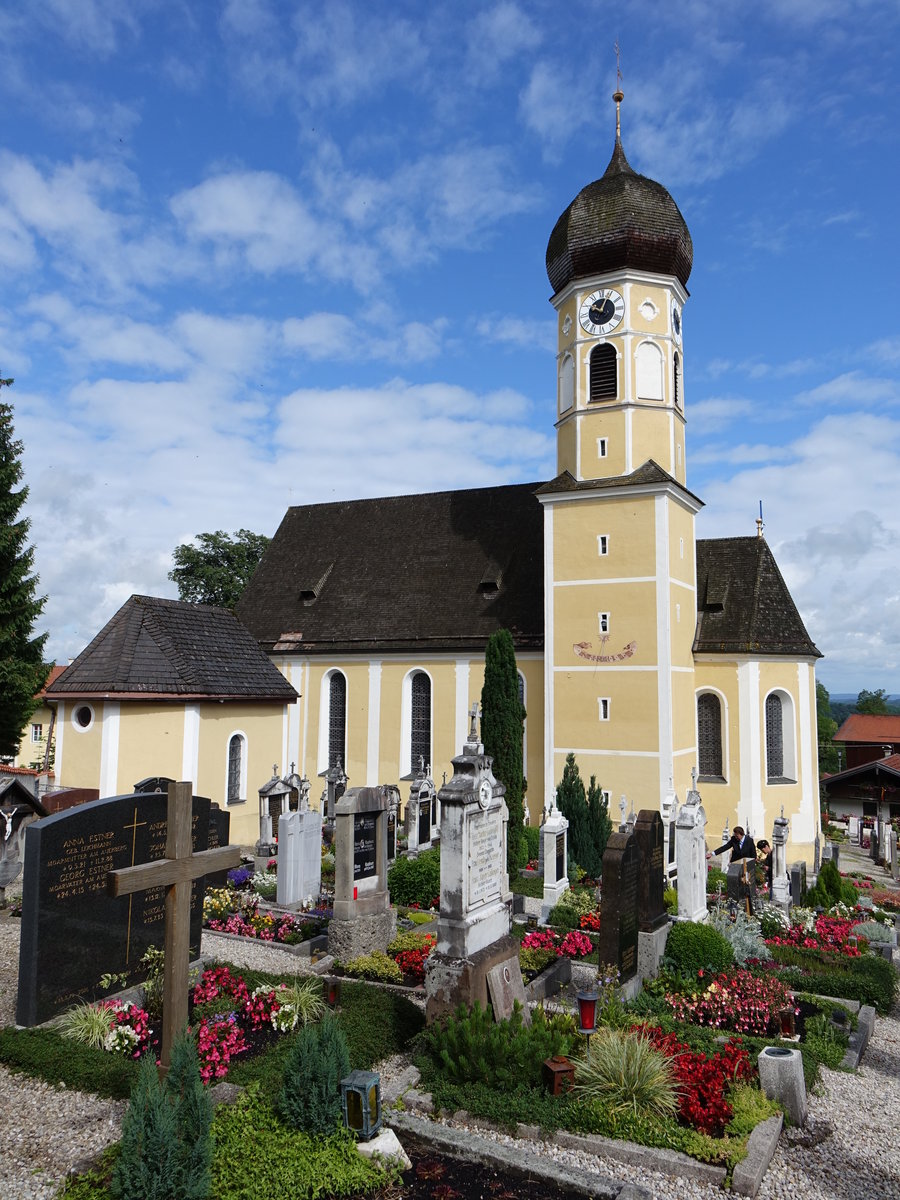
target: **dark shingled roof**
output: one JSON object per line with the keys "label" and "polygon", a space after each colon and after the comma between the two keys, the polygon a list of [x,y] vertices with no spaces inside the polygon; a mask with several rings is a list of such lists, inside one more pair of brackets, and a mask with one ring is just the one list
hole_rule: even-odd
{"label": "dark shingled roof", "polygon": [[543,647],[543,514],[533,495],[538,483],[290,507],[235,611],[263,647],[322,653],[382,650],[481,650],[494,630],[508,627],[520,649]]}
{"label": "dark shingled roof", "polygon": [[[529,484],[294,507],[289,510],[238,605],[237,615],[267,650],[305,653],[481,650],[494,629],[509,627],[519,650],[543,649],[543,515],[537,494],[675,481],[652,460],[628,476],[577,483],[567,472],[547,485]],[[695,651],[819,656],[804,627],[766,542],[750,537],[697,542],[699,606]]]}
{"label": "dark shingled roof", "polygon": [[695,653],[777,654],[822,657],[806,630],[769,547],[764,539],[752,536],[697,541],[697,627],[694,645]]}
{"label": "dark shingled roof", "polygon": [[48,698],[104,694],[182,698],[228,698],[291,701],[298,695],[235,616],[222,608],[143,596],[132,596],[57,680],[46,688]]}
{"label": "dark shingled roof", "polygon": [[673,199],[661,184],[633,171],[617,136],[612,158],[603,176],[582,189],[558,220],[550,236],[546,256],[547,273],[555,294],[575,278],[600,274],[626,267],[677,277],[685,287],[692,269],[693,249],[691,237],[685,221]]}
{"label": "dark shingled roof", "polygon": [[654,461],[650,459],[634,471],[625,475],[605,477],[578,481],[567,470],[537,489],[537,495],[584,491],[611,490],[632,486],[671,484],[678,491],[702,508],[703,502]]}

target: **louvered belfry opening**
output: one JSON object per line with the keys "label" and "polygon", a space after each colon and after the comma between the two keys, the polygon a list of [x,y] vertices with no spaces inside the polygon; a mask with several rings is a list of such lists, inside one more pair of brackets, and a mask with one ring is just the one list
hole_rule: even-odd
{"label": "louvered belfry opening", "polygon": [[418,771],[421,760],[426,769],[431,765],[431,679],[425,672],[415,672],[411,682],[411,772]]}
{"label": "louvered belfry opening", "polygon": [[342,767],[345,759],[346,705],[346,680],[342,673],[336,671],[331,675],[329,689],[329,732],[328,765],[329,769],[334,768],[340,759]]}
{"label": "louvered belfry opening", "polygon": [[697,706],[699,773],[701,777],[723,777],[722,762],[721,706],[718,696],[712,693],[703,693],[698,697]]}
{"label": "louvered belfry opening", "polygon": [[677,350],[674,355],[673,388],[674,403],[676,407],[680,407],[681,401],[680,378],[680,357]]}
{"label": "louvered belfry opening", "polygon": [[767,777],[771,779],[779,779],[784,777],[783,714],[781,698],[774,693],[767,697],[765,707],[766,747]]}
{"label": "louvered belfry opening", "polygon": [[617,355],[614,347],[608,343],[602,343],[593,350],[590,357],[590,402],[614,400],[617,398]]}

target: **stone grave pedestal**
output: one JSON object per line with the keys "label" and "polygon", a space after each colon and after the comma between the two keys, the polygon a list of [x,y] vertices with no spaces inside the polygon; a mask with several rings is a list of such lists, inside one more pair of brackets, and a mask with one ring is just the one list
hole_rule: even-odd
{"label": "stone grave pedestal", "polygon": [[344,962],[377,950],[384,952],[396,931],[396,915],[391,907],[387,884],[387,826],[390,795],[388,788],[383,786],[348,789],[335,805],[334,853],[335,857],[335,895],[333,915],[328,928],[328,952]]}
{"label": "stone grave pedestal", "polygon": [[508,811],[504,799],[505,787],[494,778],[491,767],[492,761],[477,738],[473,713],[472,726],[461,754],[453,759],[454,775],[440,790],[438,798],[441,806],[441,895],[436,948],[426,962],[426,1019],[429,1023],[451,1012],[461,1003],[471,1008],[477,1000],[483,1007],[492,1006],[496,1020],[510,1016],[516,999],[522,1006],[526,1022],[530,1020],[518,958],[518,943],[511,935],[511,899],[506,864]]}
{"label": "stone grave pedestal", "polygon": [[541,921],[546,922],[551,909],[559,903],[569,888],[567,869],[568,852],[567,847],[567,832],[569,823],[556,806],[555,792],[544,812],[544,821],[541,827],[539,844],[542,848],[543,874],[544,885]]}
{"label": "stone grave pedestal", "polygon": [[298,906],[308,899],[318,900],[321,888],[322,813],[307,810],[303,812],[288,812],[280,816],[278,826],[279,848],[276,898],[278,905],[286,907]]}
{"label": "stone grave pedestal", "polygon": [[791,900],[790,889],[790,882],[787,871],[786,854],[789,826],[788,821],[783,815],[775,819],[772,838],[772,901],[788,909]]}
{"label": "stone grave pedestal", "polygon": [[755,874],[755,864],[753,860],[740,859],[728,865],[726,891],[727,899],[735,904],[748,915],[752,915],[755,910],[756,895]]}

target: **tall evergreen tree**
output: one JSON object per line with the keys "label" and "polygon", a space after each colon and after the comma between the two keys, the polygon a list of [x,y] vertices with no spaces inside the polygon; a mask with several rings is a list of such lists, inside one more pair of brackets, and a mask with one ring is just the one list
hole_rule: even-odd
{"label": "tall evergreen tree", "polygon": [[589,817],[584,785],[573,751],[567,754],[562,777],[557,789],[557,808],[569,822],[568,835],[568,853],[583,870],[588,871],[583,861],[584,847],[588,841],[588,831]]}
{"label": "tall evergreen tree", "polygon": [[[34,549],[27,545],[29,521],[18,514],[28,495],[27,487],[17,488],[23,474],[20,458],[23,447],[13,436],[13,411],[10,405],[0,403],[0,755],[14,755],[17,751],[22,730],[36,707],[35,695],[45,683],[48,671],[42,656],[47,633],[33,637],[34,625],[44,606],[45,598],[36,596],[37,577],[32,574]],[[13,380],[3,379],[0,384],[8,386]]]}
{"label": "tall evergreen tree", "polygon": [[602,860],[612,828],[612,823],[609,813],[607,800],[601,788],[597,785],[595,776],[591,775],[587,794],[587,807],[588,811],[587,828],[591,860],[591,868],[584,864],[587,874],[598,880],[602,873]]}
{"label": "tall evergreen tree", "polygon": [[509,814],[507,856],[508,871],[513,875],[527,860],[527,849],[523,832],[524,821],[523,724],[526,713],[520,700],[513,638],[509,631],[502,628],[491,635],[486,646],[484,683],[481,696],[482,711],[481,734],[486,754],[493,756],[493,773],[506,787],[505,799]]}

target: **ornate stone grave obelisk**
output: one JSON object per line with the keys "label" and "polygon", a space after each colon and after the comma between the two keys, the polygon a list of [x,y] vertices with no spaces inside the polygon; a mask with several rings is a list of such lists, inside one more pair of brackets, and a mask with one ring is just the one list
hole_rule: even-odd
{"label": "ornate stone grave obelisk", "polygon": [[165,914],[163,1012],[161,1055],[161,1071],[165,1072],[170,1065],[171,1049],[175,1036],[187,1024],[191,886],[193,881],[211,872],[225,870],[240,865],[240,846],[223,846],[192,854],[192,784],[187,781],[168,785],[166,856],[151,862],[109,871],[106,886],[113,897],[129,895],[159,887],[165,888]]}
{"label": "ornate stone grave obelisk", "polygon": [[509,1016],[515,1000],[519,1000],[529,1021],[516,943],[511,934],[511,897],[507,872],[507,834],[508,812],[504,799],[505,787],[493,777],[491,757],[486,755],[476,733],[477,705],[473,707],[470,732],[461,754],[453,760],[454,774],[437,795],[441,806],[441,896],[436,949],[426,961],[426,1018],[429,1022],[453,1010],[461,1003],[470,1007],[477,1001],[486,1008],[490,1002],[497,1020]]}

